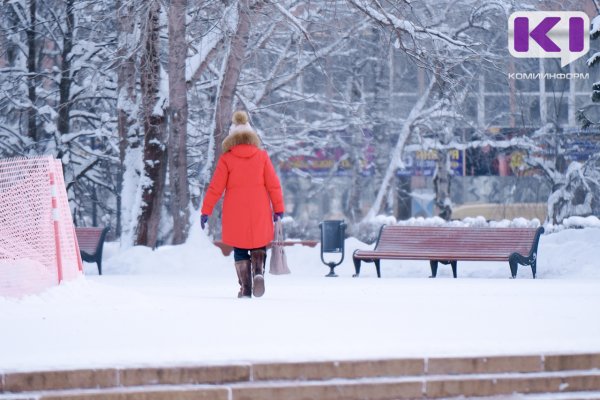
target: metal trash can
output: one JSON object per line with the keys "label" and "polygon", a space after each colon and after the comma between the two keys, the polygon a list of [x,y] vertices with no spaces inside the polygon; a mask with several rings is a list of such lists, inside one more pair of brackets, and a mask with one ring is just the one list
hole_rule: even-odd
{"label": "metal trash can", "polygon": [[[343,220],[327,220],[321,222],[319,226],[321,230],[321,259],[324,264],[330,266],[330,272],[325,276],[330,277],[337,277],[334,271],[334,268],[343,262],[345,249],[345,231],[346,225]],[[325,261],[323,255],[325,253],[341,253],[341,259],[337,262],[329,262]]]}

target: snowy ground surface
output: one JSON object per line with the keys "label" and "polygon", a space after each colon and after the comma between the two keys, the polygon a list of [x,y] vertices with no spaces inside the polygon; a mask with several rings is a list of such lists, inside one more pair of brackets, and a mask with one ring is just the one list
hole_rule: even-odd
{"label": "snowy ground surface", "polygon": [[429,263],[422,261],[382,261],[382,279],[377,279],[373,264],[364,264],[360,278],[352,278],[351,254],[354,248],[372,248],[351,238],[346,241],[346,261],[336,269],[339,278],[324,278],[328,270],[320,261],[319,247],[287,247],[291,275],[282,276],[266,275],[266,296],[256,299],[236,299],[237,283],[232,256],[226,259],[195,226],[190,242],[184,245],[153,250],[145,248],[122,250],[114,243],[106,244],[104,261],[105,276],[98,276],[95,264],[86,264],[84,277],[36,295],[18,299],[0,298],[0,371],[90,367],[154,365],[178,365],[268,360],[280,361],[470,355],[527,354],[600,351],[600,229],[596,227],[564,230],[542,236],[539,249],[538,279],[532,280],[530,267],[520,267],[517,280],[510,279],[508,263],[476,262],[459,262],[459,279],[452,279],[449,266],[441,266],[437,279],[429,279]]}

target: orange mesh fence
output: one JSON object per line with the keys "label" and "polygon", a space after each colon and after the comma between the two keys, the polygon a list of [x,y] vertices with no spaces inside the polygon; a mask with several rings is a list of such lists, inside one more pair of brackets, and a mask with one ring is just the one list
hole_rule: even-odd
{"label": "orange mesh fence", "polygon": [[76,241],[75,231],[69,206],[65,183],[62,171],[62,164],[60,160],[50,160],[54,162],[54,169],[56,184],[56,191],[58,207],[58,216],[60,241],[60,249],[62,257],[63,271],[63,279],[69,280],[77,277],[82,270],[82,264]]}
{"label": "orange mesh fence", "polygon": [[[81,269],[81,262],[77,246],[60,162],[49,157],[40,157],[25,159],[10,159],[0,160],[0,296],[20,296],[39,292],[47,288],[58,284],[61,279],[69,280],[79,276]],[[54,190],[51,184],[52,177],[54,181]]]}

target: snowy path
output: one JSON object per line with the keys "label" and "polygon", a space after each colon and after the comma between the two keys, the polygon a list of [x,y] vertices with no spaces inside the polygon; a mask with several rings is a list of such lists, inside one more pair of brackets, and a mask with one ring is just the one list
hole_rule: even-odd
{"label": "snowy path", "polygon": [[[459,279],[451,279],[449,268],[442,269],[439,279],[429,279],[427,262],[382,263],[383,279],[377,279],[371,264],[366,265],[360,278],[352,278],[351,260],[338,268],[339,278],[324,278],[327,268],[318,262],[318,249],[290,248],[288,254],[292,275],[267,277],[267,293],[261,299],[241,300],[236,298],[236,279],[231,263],[214,248],[203,248],[202,241],[194,246],[166,247],[153,252],[147,249],[135,249],[119,254],[113,249],[108,251],[105,276],[95,276],[95,265],[86,264],[86,278],[19,300],[0,299],[0,371],[103,366],[164,365],[267,360],[281,361],[405,357],[412,356],[526,354],[584,352],[600,352],[600,279],[592,273],[598,251],[596,247],[592,253],[567,254],[560,243],[568,243],[565,238],[549,236],[541,240],[539,279],[533,280],[527,268],[522,268],[516,280],[506,279],[510,271],[505,263],[459,264]],[[576,259],[578,267],[563,274],[568,257],[587,257],[590,263]],[[600,229],[582,239],[597,242]],[[204,254],[203,262],[197,262],[198,254]]]}

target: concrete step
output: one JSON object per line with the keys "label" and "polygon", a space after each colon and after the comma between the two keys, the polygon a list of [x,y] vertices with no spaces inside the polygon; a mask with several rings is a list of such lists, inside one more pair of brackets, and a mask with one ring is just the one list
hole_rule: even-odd
{"label": "concrete step", "polygon": [[472,400],[600,400],[600,391],[594,391],[592,392],[573,392],[559,393],[523,394],[515,393],[508,395],[504,395],[488,397],[472,397],[466,398],[462,396],[456,397],[436,399],[437,400],[463,400],[467,399]]}
{"label": "concrete step", "polygon": [[300,400],[308,399],[335,400],[371,399],[377,400],[416,399],[432,399],[454,397],[486,397],[521,393],[528,394],[532,393],[588,391],[600,391],[600,371],[562,371],[558,372],[528,373],[507,373],[464,375],[444,375],[392,378],[333,379],[325,381],[274,381],[231,384],[232,400],[269,400],[273,399]]}
{"label": "concrete step", "polygon": [[413,399],[443,399],[457,397],[469,398],[513,395],[517,393],[524,395],[551,393],[564,394],[583,392],[600,392],[600,370],[579,371],[569,371],[522,373],[466,374],[346,379],[257,381],[190,385],[159,384],[140,386],[86,389],[46,390],[16,393],[7,393],[0,395],[0,400],[32,399],[41,400],[69,399],[74,400],[92,400],[105,399],[109,400],[200,399],[253,400],[303,400],[308,399],[331,400],[357,400],[361,399],[384,400]]}
{"label": "concrete step", "polygon": [[23,372],[12,372],[3,374],[0,378],[0,394],[6,392],[16,393],[38,391],[64,390],[75,389],[101,389],[150,385],[216,384],[250,381],[250,364],[240,364],[225,365],[188,366],[182,367],[153,367],[118,369],[91,369]]}
{"label": "concrete step", "polygon": [[426,398],[437,399],[457,397],[468,398],[512,395],[516,392],[526,396],[546,393],[559,394],[600,392],[600,354],[574,354],[566,355],[503,356],[487,357],[427,358],[286,363],[239,363],[235,364],[174,367],[115,368],[53,371],[7,372],[0,374],[0,400],[15,399],[130,399],[134,400],[173,399],[221,399],[234,400],[305,399],[336,400],[361,399],[386,400]]}
{"label": "concrete step", "polygon": [[194,385],[190,386],[174,385],[162,385],[160,386],[150,386],[126,388],[84,389],[79,389],[33,392],[0,395],[0,399],[5,400],[115,400],[230,400],[230,392],[228,388],[211,385]]}

